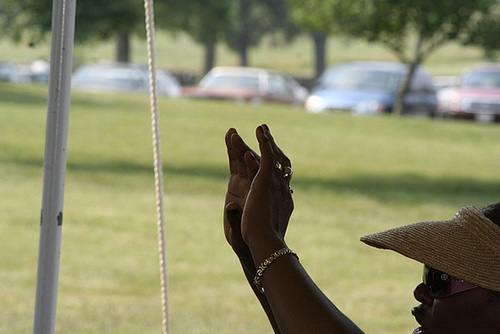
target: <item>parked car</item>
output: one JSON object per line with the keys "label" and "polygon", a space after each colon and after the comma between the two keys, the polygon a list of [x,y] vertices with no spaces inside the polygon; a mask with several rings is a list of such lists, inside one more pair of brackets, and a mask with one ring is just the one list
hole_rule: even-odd
{"label": "parked car", "polygon": [[0,62],[0,81],[4,81],[14,83],[21,83],[23,84],[31,82],[31,74],[29,70],[24,66],[23,66],[9,62]]}
{"label": "parked car", "polygon": [[459,85],[460,79],[458,76],[434,76],[433,79],[433,83],[437,93],[442,90]]}
{"label": "parked car", "polygon": [[[91,65],[85,65],[76,70],[72,77],[72,86],[77,90],[82,90],[98,92],[133,92],[144,93],[149,92],[149,75],[148,66],[141,64],[119,63],[110,63],[109,62]],[[176,78],[168,72],[163,70],[157,70],[156,74],[157,88],[158,94],[173,97],[179,97],[181,94],[181,87]]]}
{"label": "parked car", "polygon": [[48,83],[49,73],[50,66],[48,62],[41,60],[36,60],[30,64],[28,63],[17,63],[4,61],[0,62],[0,81],[4,81],[18,84],[39,83],[44,84]]}
{"label": "parked car", "polygon": [[491,63],[487,64],[479,64],[467,70],[462,74],[458,85],[456,86],[441,90],[438,94],[438,115],[445,117],[449,117],[471,119],[488,122],[495,121],[500,121],[500,63]]}
{"label": "parked car", "polygon": [[302,106],[307,96],[307,90],[292,78],[281,73],[269,70],[259,68],[239,67],[216,67],[204,76],[197,86],[185,87],[183,91],[184,96],[192,98],[201,98],[224,99],[256,103],[267,102],[272,102],[283,103]]}
{"label": "parked car", "polygon": [[[408,71],[408,66],[402,63],[357,61],[344,63],[330,67],[320,76],[317,86],[313,89],[305,105],[307,111],[314,113],[329,111],[348,111],[358,114],[371,114],[388,113],[392,111],[396,94]],[[420,66],[416,71],[409,90],[404,99],[404,113],[424,113],[433,117],[437,107],[437,99],[431,76]]]}

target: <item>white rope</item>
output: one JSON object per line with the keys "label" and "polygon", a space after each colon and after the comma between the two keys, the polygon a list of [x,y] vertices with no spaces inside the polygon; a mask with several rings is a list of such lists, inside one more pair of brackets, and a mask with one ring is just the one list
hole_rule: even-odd
{"label": "white rope", "polygon": [[150,97],[154,161],[155,185],[157,216],[158,242],[160,271],[161,287],[162,312],[163,318],[162,325],[164,334],[169,333],[170,321],[170,317],[168,307],[168,277],[166,255],[165,220],[164,215],[163,178],[159,122],[158,101],[156,86],[156,76],[154,32],[154,21],[153,0],[144,0],[148,53],[149,80],[150,82]]}

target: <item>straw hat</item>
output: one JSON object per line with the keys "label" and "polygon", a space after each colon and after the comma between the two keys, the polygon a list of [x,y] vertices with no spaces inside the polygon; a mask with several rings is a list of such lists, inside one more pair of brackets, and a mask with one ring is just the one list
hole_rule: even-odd
{"label": "straw hat", "polygon": [[453,219],[446,221],[436,221],[416,223],[361,237],[361,241],[378,248],[393,250],[405,256],[428,265],[436,269],[484,288],[500,292],[500,227],[491,221],[474,207],[465,207],[458,212]]}

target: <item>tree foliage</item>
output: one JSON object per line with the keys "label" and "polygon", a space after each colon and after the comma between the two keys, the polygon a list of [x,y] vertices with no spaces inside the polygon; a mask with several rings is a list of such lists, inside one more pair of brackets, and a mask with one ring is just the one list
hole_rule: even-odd
{"label": "tree foliage", "polygon": [[155,5],[157,14],[156,19],[157,26],[163,28],[173,30],[181,30],[187,32],[196,42],[204,43],[207,41],[217,40],[222,37],[224,33],[228,28],[228,23],[229,11],[231,0],[187,0],[183,1],[171,0],[156,0]]}
{"label": "tree foliage", "polygon": [[231,0],[186,0],[182,1],[172,0],[157,0],[155,8],[157,13],[156,18],[157,27],[174,31],[184,31],[189,35],[197,42],[203,45],[205,49],[204,72],[212,68],[215,61],[215,48],[217,43],[224,38],[226,32],[229,28],[229,13]]}
{"label": "tree foliage", "polygon": [[[296,25],[288,17],[288,6],[284,0],[185,0],[181,2],[174,0],[157,0],[157,7],[163,15],[161,19],[157,19],[158,24],[164,28],[185,31],[196,41],[204,45],[206,50],[206,58],[210,58],[210,52],[214,52],[215,43],[225,42],[231,49],[239,54],[241,65],[246,66],[248,62],[248,50],[252,47],[258,45],[264,36],[279,33],[283,41],[287,41],[297,34],[298,30]],[[206,59],[205,71],[209,69],[213,59]]]}
{"label": "tree foliage", "polygon": [[264,36],[272,35],[276,36],[281,35],[283,41],[290,41],[298,32],[297,26],[293,23],[289,17],[289,8],[285,0],[234,0],[232,4],[230,15],[230,21],[231,27],[226,34],[226,42],[229,47],[240,55],[240,65],[244,66],[248,66],[248,49],[259,44]]}
{"label": "tree foliage", "polygon": [[482,18],[475,21],[475,26],[471,33],[464,38],[464,45],[472,45],[481,47],[484,51],[487,58],[493,60],[497,57],[498,51],[500,48],[500,2],[496,6],[492,7],[488,14],[483,16]]}
{"label": "tree foliage", "polygon": [[404,62],[409,63],[422,61],[446,42],[454,40],[463,42],[476,31],[478,24],[488,16],[492,7],[496,4],[496,0],[477,0],[473,1],[467,0],[423,0],[419,1],[403,0],[364,0],[365,15],[358,12],[352,19],[362,14],[361,20],[349,21],[353,23],[346,26],[346,32],[370,41],[380,42],[388,47]]}
{"label": "tree foliage", "polygon": [[[118,33],[129,33],[140,32],[142,35],[144,31],[144,6],[142,2],[133,0],[109,1],[93,0],[77,1],[75,24],[75,42],[85,42],[97,39],[105,40],[115,36]],[[23,33],[27,34],[28,38],[35,42],[42,40],[45,36],[51,32],[53,0],[3,0],[4,4],[0,8],[5,7],[5,18],[3,21],[2,29],[7,25],[11,28],[7,31],[13,37],[17,38],[21,37]]]}
{"label": "tree foliage", "polygon": [[[155,0],[155,20],[157,28],[186,32],[197,42],[204,45],[206,52],[205,71],[213,65],[216,43],[223,41],[232,49],[239,53],[242,65],[247,65],[247,49],[258,44],[265,35],[280,31],[285,41],[299,32],[288,16],[288,7],[284,0]],[[75,43],[78,43],[126,36],[135,33],[144,36],[144,3],[139,0],[103,1],[98,0],[77,1],[76,12]],[[26,37],[32,42],[40,42],[51,32],[52,8],[53,0],[3,0],[0,4],[0,28],[3,34],[18,40],[22,37]]]}
{"label": "tree foliage", "polygon": [[291,6],[290,15],[292,20],[293,20],[302,27],[311,30],[329,34],[336,33],[341,30],[340,28],[350,15],[355,12],[359,2],[355,1],[331,0],[310,0],[306,1],[298,0],[287,0],[287,3]]}

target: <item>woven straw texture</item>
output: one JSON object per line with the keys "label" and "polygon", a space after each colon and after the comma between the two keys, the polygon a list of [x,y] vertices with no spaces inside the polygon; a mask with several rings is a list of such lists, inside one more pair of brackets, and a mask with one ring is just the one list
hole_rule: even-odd
{"label": "woven straw texture", "polygon": [[500,291],[500,227],[495,224],[474,207],[465,207],[458,212],[453,219],[446,221],[433,221],[416,223],[365,236],[360,240],[371,246],[395,251],[405,256],[461,279],[490,290]]}

